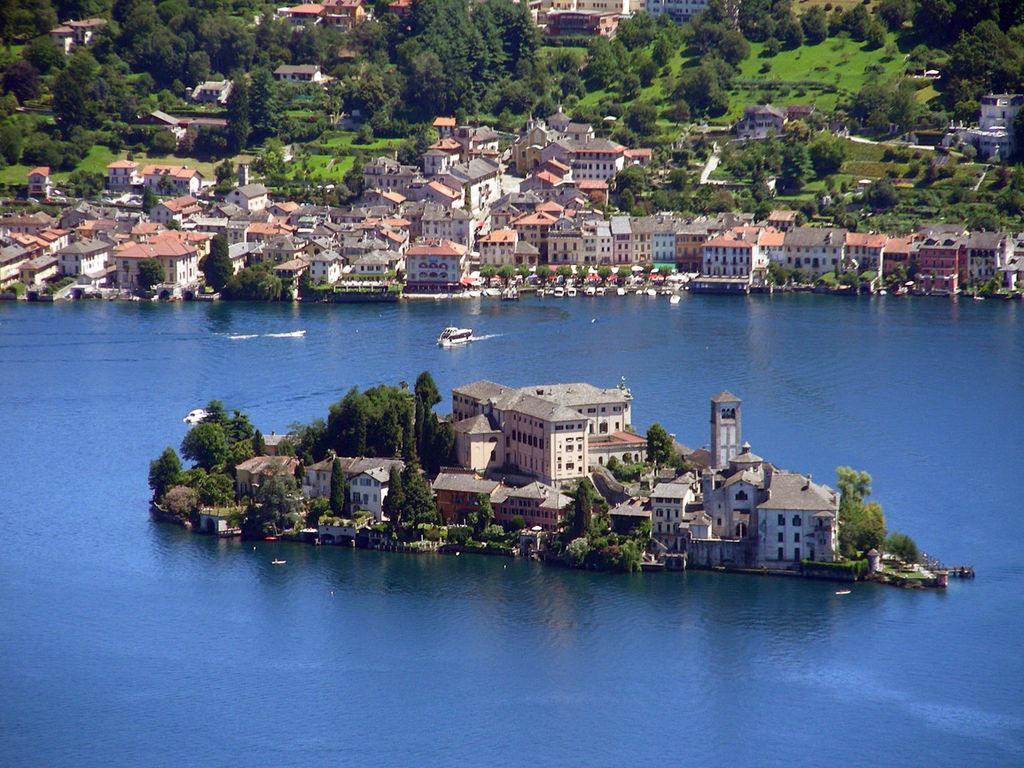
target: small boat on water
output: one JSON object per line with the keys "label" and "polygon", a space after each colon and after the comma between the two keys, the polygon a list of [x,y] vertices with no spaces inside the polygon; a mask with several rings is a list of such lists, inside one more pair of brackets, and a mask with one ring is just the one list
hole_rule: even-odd
{"label": "small boat on water", "polygon": [[616,295],[620,296],[624,296],[626,293],[625,289],[619,286],[616,290]]}
{"label": "small boat on water", "polygon": [[677,294],[673,294],[670,298],[670,304],[678,304],[681,300],[679,295]]}
{"label": "small boat on water", "polygon": [[270,333],[265,335],[271,338],[300,338],[304,337],[306,333],[305,329],[295,331],[278,333]]}
{"label": "small boat on water", "polygon": [[442,347],[449,347],[456,346],[468,343],[472,341],[473,335],[472,329],[460,328],[449,326],[442,331],[437,340],[437,344]]}
{"label": "small boat on water", "polygon": [[839,596],[851,594],[851,590],[837,590],[836,592],[835,590],[835,595],[841,595]]}
{"label": "small boat on water", "polygon": [[276,565],[282,565],[286,563],[286,560],[275,558],[271,561],[271,564]]}
{"label": "small boat on water", "polygon": [[593,286],[587,286],[584,290],[585,295],[590,296],[596,296],[596,288]]}
{"label": "small boat on water", "polygon": [[501,296],[501,301],[516,301],[520,298],[518,289],[515,287],[508,287],[502,291]]}
{"label": "small boat on water", "polygon": [[648,288],[646,291],[647,296],[652,297],[656,297],[657,295],[657,291],[653,288]]}
{"label": "small boat on water", "polygon": [[565,289],[561,286],[557,286],[552,290],[551,295],[557,298],[565,297]]}
{"label": "small boat on water", "polygon": [[595,292],[597,296],[604,296],[606,292],[606,291],[605,287],[601,286],[600,286],[596,288],[596,292]]}
{"label": "small boat on water", "polygon": [[566,296],[571,297],[575,297],[577,294],[577,290],[574,286],[569,286],[566,290]]}
{"label": "small boat on water", "polygon": [[979,301],[984,301],[984,297],[983,297],[979,295],[974,295],[972,300]]}
{"label": "small boat on water", "polygon": [[189,412],[187,416],[183,418],[183,422],[191,425],[195,425],[200,423],[210,415],[205,409],[199,408],[201,409],[195,409]]}

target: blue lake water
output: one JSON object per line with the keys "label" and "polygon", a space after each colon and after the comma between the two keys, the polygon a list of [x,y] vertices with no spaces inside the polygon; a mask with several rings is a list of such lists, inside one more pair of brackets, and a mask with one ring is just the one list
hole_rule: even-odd
{"label": "blue lake water", "polygon": [[[1024,307],[1017,303],[880,298],[686,296],[680,304],[640,297],[354,306],[152,305],[97,303],[0,306],[0,766],[524,765],[822,765],[875,759],[898,765],[1024,765],[1024,578],[1020,468],[1024,463]],[[743,399],[743,438],[771,462],[832,484],[837,464],[868,470],[888,522],[944,561],[976,565],[978,579],[926,594],[862,585],[843,598],[833,584],[701,573],[624,576],[570,572],[504,559],[420,557],[335,549],[211,540],[148,520],[147,462],[185,435],[184,414],[214,398],[245,411],[264,433],[319,416],[350,387],[412,380],[429,369],[442,390],[483,377],[512,385],[580,380],[613,387],[623,375],[634,396],[634,425],[642,431],[655,420],[692,448],[708,443],[708,398],[725,387]],[[483,340],[462,349],[440,350],[432,342],[447,324],[472,327]],[[303,328],[304,338],[270,336]]]}

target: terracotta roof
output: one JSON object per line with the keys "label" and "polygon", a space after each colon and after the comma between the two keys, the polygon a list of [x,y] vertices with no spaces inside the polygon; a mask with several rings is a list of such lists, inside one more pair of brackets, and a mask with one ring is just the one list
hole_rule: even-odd
{"label": "terracotta roof", "polygon": [[456,119],[453,117],[436,117],[432,124],[435,127],[449,127],[454,128],[456,125]]}
{"label": "terracotta roof", "polygon": [[37,167],[29,171],[27,175],[30,177],[35,175],[50,176],[50,168],[47,166],[40,166],[42,167]]}

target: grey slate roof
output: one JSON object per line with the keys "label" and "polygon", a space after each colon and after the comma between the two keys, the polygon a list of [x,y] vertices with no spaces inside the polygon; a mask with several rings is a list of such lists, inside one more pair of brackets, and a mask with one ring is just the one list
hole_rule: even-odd
{"label": "grey slate roof", "polygon": [[838,494],[826,486],[814,483],[806,476],[796,473],[776,471],[771,476],[768,491],[768,498],[758,506],[759,509],[774,510],[785,510],[821,512],[835,512],[838,507]]}

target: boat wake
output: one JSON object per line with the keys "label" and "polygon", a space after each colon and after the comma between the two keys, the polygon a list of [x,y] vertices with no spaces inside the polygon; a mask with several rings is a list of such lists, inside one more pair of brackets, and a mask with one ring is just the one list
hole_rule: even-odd
{"label": "boat wake", "polygon": [[472,341],[477,342],[475,341],[480,341],[487,340],[499,337],[502,334],[486,334],[478,336],[476,335],[472,336]]}
{"label": "boat wake", "polygon": [[[306,329],[289,332],[262,334],[263,337],[270,338],[301,338],[305,336]],[[231,340],[245,340],[259,338],[261,334],[231,334],[227,336]]]}

